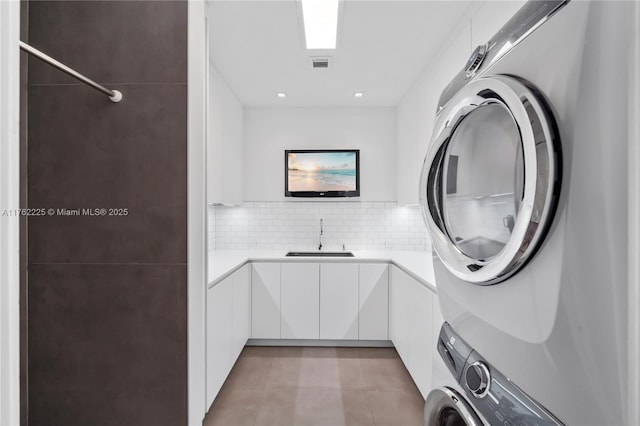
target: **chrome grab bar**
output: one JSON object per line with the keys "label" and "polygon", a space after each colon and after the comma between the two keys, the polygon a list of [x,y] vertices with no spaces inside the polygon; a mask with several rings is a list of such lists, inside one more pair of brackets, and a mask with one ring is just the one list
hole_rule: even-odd
{"label": "chrome grab bar", "polygon": [[111,101],[115,103],[119,102],[124,98],[121,92],[117,90],[112,90],[107,88],[83,75],[62,63],[26,43],[19,41],[20,50],[21,49],[30,54],[47,63],[82,82],[107,95]]}

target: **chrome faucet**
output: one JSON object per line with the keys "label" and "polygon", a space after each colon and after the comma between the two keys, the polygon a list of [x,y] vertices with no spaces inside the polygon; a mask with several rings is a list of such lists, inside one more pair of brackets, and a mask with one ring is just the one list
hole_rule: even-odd
{"label": "chrome faucet", "polygon": [[323,220],[321,217],[320,222],[320,227],[319,242],[318,251],[322,250],[323,244],[322,244],[323,226]]}

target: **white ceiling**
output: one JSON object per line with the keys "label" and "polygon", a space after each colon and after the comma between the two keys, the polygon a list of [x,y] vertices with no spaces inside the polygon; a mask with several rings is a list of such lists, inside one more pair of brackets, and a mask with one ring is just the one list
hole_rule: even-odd
{"label": "white ceiling", "polygon": [[[396,106],[417,78],[424,67],[470,6],[471,1],[376,1],[342,0],[337,50],[309,51],[305,49],[303,28],[299,12],[300,4],[294,0],[276,1],[231,1],[209,0],[210,48],[212,62],[244,106],[292,107],[305,106]],[[331,57],[330,69],[312,69],[311,57]],[[278,99],[275,92],[287,92],[287,99]],[[357,90],[365,93],[363,98],[357,99],[352,96]]]}

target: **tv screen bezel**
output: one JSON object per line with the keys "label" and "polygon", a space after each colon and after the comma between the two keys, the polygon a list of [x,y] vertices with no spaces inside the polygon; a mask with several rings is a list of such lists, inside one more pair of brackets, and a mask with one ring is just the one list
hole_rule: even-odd
{"label": "tv screen bezel", "polygon": [[[285,188],[285,197],[323,198],[356,197],[360,196],[360,149],[289,149],[284,151],[284,166]],[[290,153],[298,154],[313,153],[355,153],[356,181],[356,186],[355,190],[349,191],[289,191],[288,157]]]}

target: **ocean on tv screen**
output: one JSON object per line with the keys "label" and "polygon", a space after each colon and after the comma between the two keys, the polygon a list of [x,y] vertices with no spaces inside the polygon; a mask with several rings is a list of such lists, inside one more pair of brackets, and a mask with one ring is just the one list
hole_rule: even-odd
{"label": "ocean on tv screen", "polygon": [[323,152],[321,153],[290,153],[288,157],[288,189],[292,192],[352,191],[356,191],[356,154],[352,152]]}

